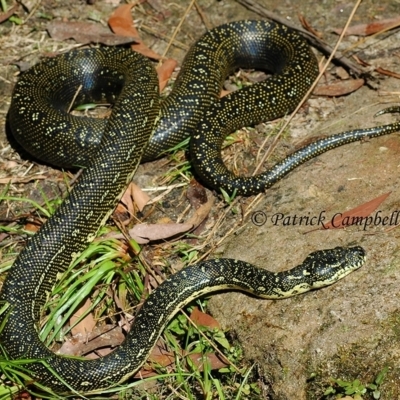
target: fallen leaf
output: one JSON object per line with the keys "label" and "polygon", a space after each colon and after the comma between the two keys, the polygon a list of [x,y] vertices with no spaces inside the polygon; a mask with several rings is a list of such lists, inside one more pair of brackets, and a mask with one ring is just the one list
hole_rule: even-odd
{"label": "fallen leaf", "polygon": [[309,32],[310,32],[315,36],[319,38],[322,38],[322,33],[315,30],[302,14],[299,14],[298,16],[299,20],[303,27],[305,29]]}
{"label": "fallen leaf", "polygon": [[[160,366],[167,367],[171,370],[175,370],[175,354],[171,352],[166,351],[163,346],[157,344],[150,354],[147,362],[134,377],[141,379],[158,375],[152,365],[156,364]],[[223,360],[221,356],[211,353],[205,355],[200,353],[196,353],[186,354],[186,352],[181,350],[180,352],[180,356],[187,356],[201,372],[205,363],[212,369],[219,369],[225,367],[229,364]]]}
{"label": "fallen leaf", "polygon": [[204,365],[208,363],[208,367],[212,370],[219,369],[225,367],[229,364],[223,360],[220,356],[214,353],[209,353],[205,355],[200,353],[193,353],[188,356],[200,371],[204,370]]}
{"label": "fallen leaf", "polygon": [[[114,33],[125,36],[135,37],[139,38],[138,32],[134,25],[131,13],[131,9],[136,5],[132,3],[130,4],[125,4],[118,7],[111,15],[108,20],[108,24]],[[139,39],[138,42],[139,43],[142,41]]]}
{"label": "fallen leaf", "polygon": [[[367,36],[374,34],[378,32],[385,31],[398,27],[400,24],[400,17],[393,17],[395,18],[390,18],[366,24],[362,24],[356,25],[350,27],[346,30],[345,35]],[[338,28],[333,30],[333,32],[340,35],[344,29]]]}
{"label": "fallen leaf", "polygon": [[376,67],[375,70],[375,72],[398,79],[400,79],[400,74],[380,67]]}
{"label": "fallen leaf", "polygon": [[132,219],[135,214],[134,206],[133,201],[131,194],[130,186],[129,184],[121,198],[116,208],[112,214],[124,225],[128,225]]}
{"label": "fallen leaf", "polygon": [[134,24],[132,17],[131,10],[134,4],[125,4],[118,7],[112,14],[109,18],[108,23],[111,29],[115,34],[129,37],[133,37],[139,40],[135,40],[136,44],[132,45],[132,49],[152,59],[159,60],[162,58],[161,56],[146,46],[141,40],[138,32]]}
{"label": "fallen leaf", "polygon": [[173,367],[175,364],[175,354],[171,352],[166,351],[163,345],[161,340],[159,340],[151,352],[146,363],[138,372],[134,377],[140,379],[144,378],[158,375],[153,366],[155,364],[165,367],[169,367],[169,366]]}
{"label": "fallen leaf", "polygon": [[323,225],[322,229],[339,229],[347,227],[351,225],[355,224],[359,225],[358,221],[362,218],[366,218],[389,196],[391,192],[388,192],[368,202],[354,208],[338,215],[330,222]]}
{"label": "fallen leaf", "polygon": [[190,313],[190,318],[197,326],[201,326],[206,327],[210,329],[220,328],[218,321],[208,314],[204,313],[197,308],[199,307],[194,307],[194,308],[191,314]]}
{"label": "fallen leaf", "polygon": [[214,203],[215,199],[212,195],[208,200],[207,203],[201,205],[195,212],[192,217],[187,220],[186,223],[189,224],[193,225],[193,227],[197,227],[209,214],[212,207]]}
{"label": "fallen leaf", "polygon": [[230,91],[222,89],[220,95],[221,98],[226,96],[230,94],[231,93],[233,92],[231,91]]}
{"label": "fallen leaf", "polygon": [[[198,226],[208,215],[214,202],[214,197],[211,197],[207,202],[198,208],[190,219],[185,223],[176,223],[138,224],[129,230],[129,236],[139,244],[146,244],[152,241],[164,240],[189,231]],[[112,233],[106,236],[119,239],[125,238],[122,234]]]}
{"label": "fallen leaf", "polygon": [[165,224],[136,224],[133,228],[129,230],[129,234],[137,243],[141,244],[145,244],[151,241],[164,240],[175,236],[182,233],[189,231],[193,228],[193,224],[189,223],[183,223],[181,224],[173,223]]}
{"label": "fallen leaf", "polygon": [[130,194],[137,207],[139,211],[142,211],[146,205],[150,200],[150,198],[147,193],[142,190],[139,186],[133,183],[132,182],[129,186]]}
{"label": "fallen leaf", "polygon": [[173,364],[175,360],[175,356],[174,353],[166,351],[164,347],[159,344],[157,344],[153,349],[150,355],[149,354],[149,359],[152,363],[156,363],[162,366],[167,366]]}
{"label": "fallen leaf", "polygon": [[158,218],[156,223],[163,224],[170,223],[174,223],[169,216],[160,216],[162,217]]}
{"label": "fallen leaf", "polygon": [[68,39],[73,39],[82,44],[95,43],[101,43],[105,45],[113,46],[117,45],[135,43],[139,40],[137,37],[120,35],[112,33],[109,29],[99,24],[76,21],[53,21],[48,24],[46,28],[53,39],[61,41]]}
{"label": "fallen leaf", "polygon": [[96,327],[93,331],[88,334],[78,334],[71,339],[64,342],[58,352],[59,354],[76,356],[87,355],[88,358],[99,358],[93,351],[106,347],[111,352],[113,348],[121,344],[126,339],[120,327],[116,327],[112,325],[105,325],[100,327]]}
{"label": "fallen leaf", "polygon": [[345,80],[351,79],[350,76],[350,75],[343,67],[339,66],[338,65],[335,69],[335,75],[337,75],[340,79]]}
{"label": "fallen leaf", "polygon": [[160,92],[164,89],[172,75],[173,72],[178,64],[176,60],[172,59],[166,59],[158,68],[157,66],[157,71],[159,82],[159,88]]}
{"label": "fallen leaf", "polygon": [[400,74],[394,72],[389,70],[384,69],[380,67],[372,67],[371,64],[368,63],[362,59],[355,55],[353,57],[355,58],[358,63],[365,67],[368,67],[373,70],[384,75],[390,76],[396,78],[396,79],[400,79]]}
{"label": "fallen leaf", "polygon": [[[15,400],[32,400],[32,397],[29,392],[22,390],[17,392],[19,393],[15,395],[13,395],[12,399]],[[30,385],[30,384],[34,383],[33,380],[31,382],[27,381],[25,383],[26,385]]]}
{"label": "fallen leaf", "polygon": [[74,326],[73,326],[79,318],[87,312],[90,308],[92,304],[90,300],[91,299],[87,299],[85,303],[73,314],[70,320],[70,324],[74,327],[71,330],[72,335],[74,336],[79,334],[86,335],[91,332],[92,332],[96,324],[92,313],[87,314],[83,319]]}
{"label": "fallen leaf", "polygon": [[0,243],[8,237],[9,237],[9,234],[7,233],[0,233]]}
{"label": "fallen leaf", "polygon": [[15,4],[15,5],[4,13],[0,13],[0,23],[1,23],[7,20],[16,12],[19,7],[19,4]]}
{"label": "fallen leaf", "polygon": [[[113,32],[120,35],[132,36],[139,39],[136,43],[131,45],[131,48],[135,51],[140,53],[145,56],[154,60],[161,60],[163,57],[149,48],[148,46],[143,43],[133,21],[131,11],[134,4],[124,4],[117,8],[109,18],[108,23]],[[159,83],[160,91],[162,91],[167,84],[177,64],[177,61],[173,59],[165,59],[162,65],[157,68],[157,72],[159,79]]]}
{"label": "fallen leaf", "polygon": [[162,240],[170,238],[182,233],[188,232],[201,223],[208,215],[214,202],[214,197],[211,197],[207,203],[199,207],[199,208],[187,222],[178,224],[176,223],[145,224],[140,224],[136,225],[129,231],[129,235],[140,244],[146,244],[151,241]]}
{"label": "fallen leaf", "polygon": [[39,230],[41,225],[39,224],[28,222],[24,225],[24,229],[30,232],[37,232]]}
{"label": "fallen leaf", "polygon": [[365,82],[364,79],[360,79],[338,80],[332,83],[324,85],[318,85],[314,90],[312,94],[322,96],[337,97],[351,93],[357,90],[363,86]]}
{"label": "fallen leaf", "polygon": [[124,226],[128,225],[132,220],[136,214],[135,209],[135,205],[137,210],[142,211],[147,203],[150,201],[150,197],[138,186],[132,182],[128,186],[121,198],[113,214]]}

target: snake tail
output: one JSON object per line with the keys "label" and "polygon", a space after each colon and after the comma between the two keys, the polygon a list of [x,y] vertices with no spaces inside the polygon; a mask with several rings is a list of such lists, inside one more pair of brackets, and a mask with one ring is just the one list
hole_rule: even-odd
{"label": "snake tail", "polygon": [[[222,159],[221,152],[223,141],[227,135],[245,125],[232,117],[230,124],[221,119],[217,112],[211,112],[210,115],[217,115],[204,122],[200,122],[197,134],[191,139],[191,156],[194,160],[193,165],[197,175],[204,184],[217,190],[223,189],[227,192],[247,196],[261,193],[272,186],[300,165],[323,153],[346,144],[389,134],[400,131],[400,122],[375,127],[350,130],[317,140],[301,148],[262,173],[247,177],[243,176],[237,176],[226,167]],[[400,107],[390,107],[377,113],[376,116],[388,113],[400,113]],[[247,126],[264,121],[249,119]],[[205,130],[210,138],[207,142],[202,140]],[[220,103],[230,103],[229,99],[222,98]],[[213,107],[219,108],[220,104]],[[228,111],[233,107],[227,107]],[[208,160],[206,163],[200,160]]]}

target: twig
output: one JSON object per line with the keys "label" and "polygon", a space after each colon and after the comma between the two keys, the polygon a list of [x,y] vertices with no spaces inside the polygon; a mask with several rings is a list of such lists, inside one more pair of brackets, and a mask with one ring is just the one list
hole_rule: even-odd
{"label": "twig", "polygon": [[195,3],[195,0],[191,0],[191,2],[190,3],[186,9],[184,14],[180,20],[179,24],[177,26],[174,31],[170,41],[167,45],[167,46],[162,56],[165,57],[169,50],[174,40],[182,25],[185,20],[187,15],[190,11]]}
{"label": "twig", "polygon": [[199,5],[196,0],[195,1],[194,5],[203,23],[207,29],[208,30],[212,28],[212,26],[210,22],[205,13],[204,13]]}
{"label": "twig", "polygon": [[71,110],[75,102],[77,97],[82,89],[82,87],[84,86],[80,85],[79,86],[75,92],[74,96],[73,97],[67,110],[67,112],[68,114]]}

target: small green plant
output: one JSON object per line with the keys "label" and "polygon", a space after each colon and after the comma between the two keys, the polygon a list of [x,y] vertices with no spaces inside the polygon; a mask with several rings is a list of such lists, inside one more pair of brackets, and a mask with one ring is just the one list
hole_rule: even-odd
{"label": "small green plant", "polygon": [[373,383],[364,384],[358,379],[351,381],[346,381],[339,379],[332,379],[333,384],[326,389],[323,396],[329,399],[331,395],[335,395],[335,398],[341,398],[345,395],[351,395],[357,400],[361,400],[364,398],[361,396],[366,394],[371,395],[373,399],[380,399],[381,395],[379,388],[383,382],[388,371],[386,366],[378,375],[375,379]]}
{"label": "small green plant", "polygon": [[199,254],[198,250],[197,250],[190,245],[190,244],[183,242],[180,241],[175,244],[171,250],[175,255],[179,257],[181,262],[183,262],[185,266],[196,261],[197,261]]}
{"label": "small green plant", "polygon": [[180,162],[168,170],[163,176],[163,183],[166,184],[171,184],[179,178],[183,178],[185,182],[189,182],[192,178],[192,171],[190,163],[186,160],[181,162]]}
{"label": "small green plant", "polygon": [[185,150],[189,147],[190,137],[187,137],[181,142],[165,151],[161,154],[174,154],[179,151],[184,150]]}
{"label": "small green plant", "polygon": [[42,189],[40,186],[37,188],[43,200],[41,204],[33,200],[26,197],[20,197],[10,196],[7,194],[9,190],[9,186],[8,184],[0,194],[0,203],[4,201],[10,202],[10,203],[14,202],[16,204],[21,203],[25,203],[29,204],[34,208],[34,212],[38,215],[43,217],[48,218],[52,215],[61,203],[62,199],[58,193],[54,193],[54,197],[50,199]]}
{"label": "small green plant", "polygon": [[234,189],[233,193],[230,196],[224,189],[220,188],[220,190],[225,202],[229,205],[231,205],[235,198],[237,193],[237,189]]}
{"label": "small green plant", "polygon": [[238,141],[236,133],[232,135],[227,135],[229,136],[225,137],[222,147],[224,149],[230,146]]}
{"label": "small green plant", "polygon": [[[233,399],[256,400],[263,398],[253,369],[245,365],[241,348],[230,344],[223,331],[201,326],[197,327],[190,322],[186,315],[191,313],[194,304],[184,307],[186,313],[179,313],[168,325],[160,341],[164,350],[173,357],[173,365],[151,363],[150,372],[157,375],[140,380],[132,380],[104,391],[99,399],[119,398],[157,400],[176,398],[213,400],[217,398],[223,400]],[[132,240],[127,244],[113,237],[116,228],[105,226],[100,229],[96,238],[73,262],[68,270],[60,275],[42,311],[40,337],[50,348],[59,347],[72,328],[78,321],[70,317],[87,299],[89,304],[80,319],[91,313],[100,326],[104,323],[117,324],[120,313],[134,314],[137,305],[147,297],[148,291],[152,289],[151,276],[141,258],[141,248]],[[0,272],[7,272],[20,249],[21,240],[34,234],[26,229],[26,215],[32,216],[41,223],[51,216],[61,202],[61,193],[55,193],[48,196],[44,190],[38,189],[40,200],[34,201],[25,197],[12,196],[9,185],[0,191],[0,203],[11,209],[14,217],[10,224],[0,227],[0,233],[7,233],[7,241],[0,242]],[[0,400],[12,400],[20,391],[44,399],[60,399],[53,392],[37,383],[33,387],[29,367],[30,363],[46,362],[42,360],[10,360],[0,346]],[[171,257],[179,258],[183,265],[198,261],[202,251],[185,241],[176,241],[168,247],[166,260]],[[221,354],[229,361],[225,367],[217,368],[212,362],[214,354]],[[148,394],[142,382],[154,382],[154,394]],[[208,300],[200,299],[195,304],[204,312]],[[158,267],[162,273],[168,274],[168,261]],[[186,165],[180,164],[181,169],[177,174],[185,174]],[[2,310],[0,304],[0,312],[7,312],[6,305]],[[70,398],[77,398],[73,392]],[[54,371],[50,370],[58,378]]]}
{"label": "small green plant", "polygon": [[[8,19],[8,21],[12,22],[17,25],[22,25],[23,23],[23,22],[17,15],[11,14]],[[8,10],[9,12],[9,7],[7,4],[6,0],[0,0],[0,11],[3,11],[1,12],[6,13]]]}

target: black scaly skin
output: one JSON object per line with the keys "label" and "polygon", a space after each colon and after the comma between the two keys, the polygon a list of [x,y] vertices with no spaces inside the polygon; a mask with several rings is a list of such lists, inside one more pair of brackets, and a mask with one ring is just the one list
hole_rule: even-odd
{"label": "black scaly skin", "polygon": [[[195,131],[211,105],[218,102],[223,82],[227,75],[238,67],[266,69],[277,74],[271,80],[255,85],[255,91],[246,90],[243,94],[235,93],[229,96],[236,105],[238,113],[245,99],[245,114],[254,112],[258,120],[261,111],[264,120],[283,115],[294,108],[305,94],[319,72],[315,57],[304,40],[286,27],[265,21],[239,21],[221,26],[207,32],[187,53],[180,73],[169,96],[161,103],[161,114],[142,160],[152,160],[182,141]],[[14,96],[10,116],[10,123],[14,136],[23,147],[34,156],[61,167],[86,166],[90,164],[89,155],[93,155],[100,142],[106,124],[105,120],[75,118],[65,112],[70,105],[70,100],[83,80],[83,87],[74,103],[81,104],[96,100],[114,102],[123,83],[118,73],[108,79],[99,79],[96,63],[90,68],[74,71],[75,67],[90,57],[100,65],[101,59],[111,57],[115,50],[103,48],[99,50],[73,51],[59,57],[45,60],[24,74],[24,79],[18,82],[14,93],[25,93],[24,82],[36,82],[38,91],[47,81],[71,82],[76,74],[76,83],[65,90],[62,85],[56,90],[49,91],[46,96],[37,92],[31,95],[35,101],[23,103],[24,111],[36,117],[31,121],[26,121],[22,124],[14,113],[21,109],[20,100]],[[46,151],[41,142],[43,136],[52,140],[53,146]],[[94,89],[90,99],[85,94],[85,90]],[[208,139],[206,131],[204,140]]]}
{"label": "black scaly skin", "polygon": [[[221,119],[217,117],[212,117],[206,121],[201,123],[198,130],[199,134],[192,137],[191,142],[191,156],[194,160],[193,165],[197,174],[205,184],[217,190],[223,188],[227,193],[232,193],[236,190],[237,195],[254,195],[264,191],[280,180],[296,167],[317,156],[332,149],[357,141],[386,135],[400,130],[400,122],[369,128],[352,130],[340,133],[318,140],[299,149],[269,169],[259,174],[250,177],[236,176],[225,167],[221,155],[221,149],[224,138],[229,134],[243,125],[236,120],[228,124],[221,123]],[[400,113],[400,107],[390,107],[379,112],[375,115],[381,115],[385,113]],[[207,141],[201,139],[203,131],[207,131]],[[251,120],[255,123],[262,122]],[[202,163],[201,160],[208,160]]]}
{"label": "black scaly skin", "polygon": [[[73,390],[83,393],[94,393],[122,382],[136,372],[144,362],[165,325],[180,307],[197,297],[222,289],[235,288],[269,298],[286,297],[332,283],[361,265],[366,255],[360,247],[315,252],[296,269],[274,275],[240,261],[225,259],[208,261],[188,268],[171,277],[149,296],[125,342],[109,356],[96,360],[82,360],[55,355],[40,342],[36,325],[43,305],[59,274],[66,270],[74,258],[84,249],[107,219],[142,158],[159,112],[156,76],[151,65],[139,55],[118,49],[90,50],[72,52],[46,61],[26,72],[16,86],[10,111],[10,125],[18,140],[36,156],[49,156],[48,162],[58,165],[87,167],[72,191],[56,212],[28,242],[8,274],[1,292],[1,300],[11,305],[0,338],[3,347],[12,359],[37,359],[46,361],[26,364],[34,379],[60,393]],[[198,43],[199,48],[190,51],[173,95],[163,102],[161,117],[147,151],[146,159],[157,155],[167,147],[179,141],[199,124],[199,120],[212,111],[207,111],[210,104],[220,104],[217,99],[223,77],[238,64],[259,67],[258,57],[264,57],[269,69],[278,74],[273,82],[281,83],[269,97],[264,97],[262,90],[250,96],[258,107],[285,115],[303,95],[317,72],[316,62],[309,49],[299,37],[284,27],[268,22],[242,21],[225,25],[209,32]],[[115,102],[112,114],[108,122],[71,117],[66,112],[80,85],[82,86],[77,98],[79,103],[107,99]],[[265,32],[264,42],[270,55],[262,56],[256,40],[263,36]],[[165,132],[176,126],[184,132],[172,133],[164,145]],[[68,143],[67,134],[71,130],[77,132],[75,145]],[[39,134],[44,134],[44,145],[39,140]],[[29,139],[23,139],[23,133],[31,134]],[[61,382],[51,371],[55,372],[65,383]],[[73,161],[65,161],[71,155]]]}

